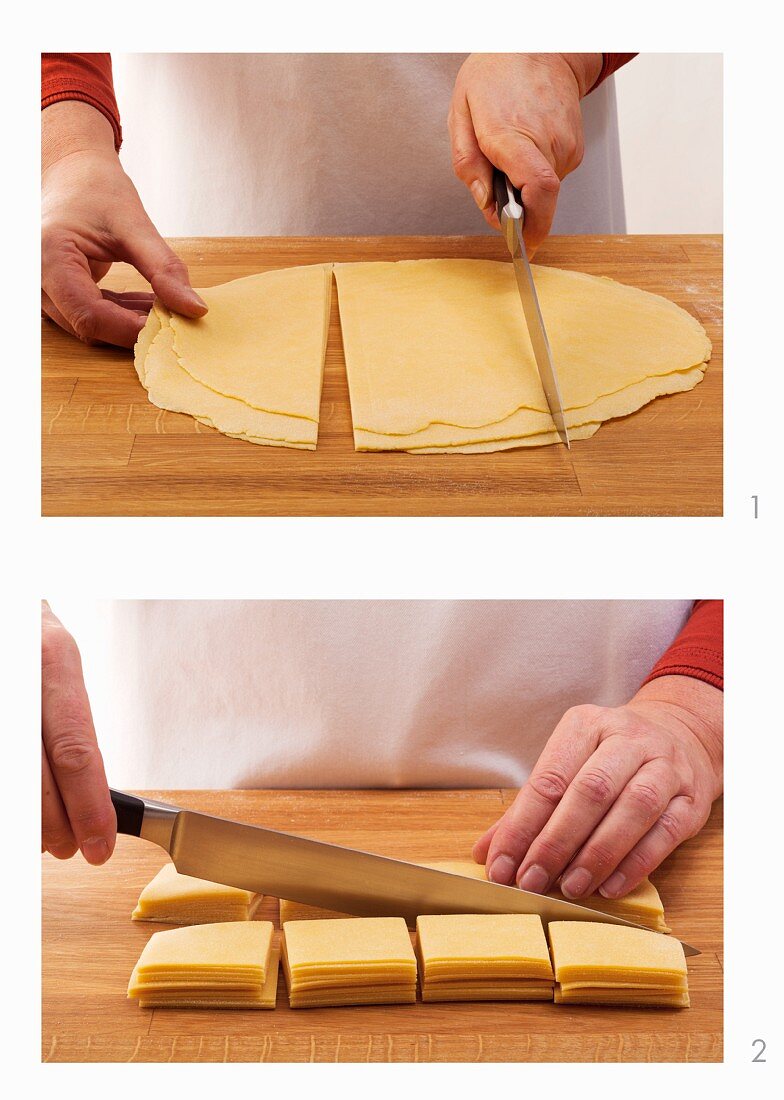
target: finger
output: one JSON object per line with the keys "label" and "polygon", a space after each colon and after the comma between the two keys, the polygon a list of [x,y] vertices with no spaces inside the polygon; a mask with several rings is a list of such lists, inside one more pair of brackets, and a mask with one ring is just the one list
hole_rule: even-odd
{"label": "finger", "polygon": [[531,138],[516,131],[502,130],[485,139],[480,136],[480,143],[483,151],[497,167],[506,173],[513,185],[520,189],[525,213],[523,233],[529,256],[533,254],[549,233],[555,213],[560,187],[560,181],[553,167]]}
{"label": "finger", "polygon": [[697,834],[707,817],[696,812],[692,799],[679,794],[669,804],[652,827],[619,864],[615,870],[601,886],[599,892],[606,898],[618,898],[624,896],[655,870],[659,865],[681,842]]}
{"label": "finger", "polygon": [[[517,870],[531,845],[539,834],[562,799],[575,775],[595,750],[601,733],[601,708],[588,706],[571,708],[556,727],[528,780],[501,821],[491,842],[487,858],[488,879],[506,885],[514,881]],[[540,891],[546,888],[550,878],[544,870],[532,864],[525,883],[519,882],[525,890]]]}
{"label": "finger", "polygon": [[105,288],[100,288],[103,297],[120,305],[127,309],[131,309],[139,312],[148,313],[154,303],[155,295],[150,292],[141,291],[123,292],[115,292]]}
{"label": "finger", "polygon": [[42,262],[42,289],[78,338],[88,343],[98,341],[125,347],[133,347],[146,318],[105,298],[92,279],[85,259],[72,242],[63,241],[46,248]]}
{"label": "finger", "polygon": [[[531,889],[523,883],[534,880],[526,878],[530,868],[535,868],[534,874],[539,878],[541,868],[546,872],[545,889],[549,888],[569,864],[582,845],[591,835],[644,762],[644,751],[640,743],[624,744],[623,751],[619,752],[617,739],[609,739],[602,742],[573,778],[563,797],[542,829],[530,846],[518,873],[518,880],[523,889]],[[578,885],[587,876],[579,873],[582,868],[575,868],[567,877],[575,876],[573,885]]]}
{"label": "finger", "polygon": [[500,819],[496,822],[475,842],[472,851],[472,856],[475,861],[480,864],[485,865],[487,860],[488,851],[492,840],[500,824]]}
{"label": "finger", "polygon": [[116,818],[110,797],[102,760],[96,739],[82,672],[80,656],[74,640],[52,615],[45,623],[42,641],[42,734],[46,755],[75,840],[88,862],[98,864],[105,862],[113,850],[116,833]]}
{"label": "finger", "polygon": [[41,804],[42,826],[42,851],[48,851],[57,859],[69,859],[76,853],[78,847],[71,828],[45,752],[42,746],[42,800]]}
{"label": "finger", "polygon": [[566,897],[577,899],[592,893],[608,878],[631,849],[651,828],[678,792],[680,781],[673,768],[661,759],[646,764],[637,771],[626,785],[609,811],[574,858],[561,883],[561,890]]}
{"label": "finger", "polygon": [[42,313],[46,319],[56,324],[72,336],[76,338],[76,334],[63,316],[48,296],[42,290],[41,299],[41,305]]}
{"label": "finger", "polygon": [[488,219],[488,215],[496,218],[494,207],[492,165],[481,151],[475,133],[469,107],[465,97],[456,94],[451,105],[448,120],[448,126],[450,137],[453,169],[458,179],[466,185],[480,210]]}
{"label": "finger", "polygon": [[207,312],[207,305],[191,287],[187,267],[160,236],[149,221],[131,231],[125,243],[126,257],[150,283],[156,295],[168,309],[189,317],[201,317]]}

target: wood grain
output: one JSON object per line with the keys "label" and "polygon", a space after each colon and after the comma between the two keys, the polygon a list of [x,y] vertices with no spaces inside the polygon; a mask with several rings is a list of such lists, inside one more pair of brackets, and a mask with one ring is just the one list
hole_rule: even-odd
{"label": "wood grain", "polygon": [[[445,1061],[720,1061],[722,1057],[722,807],[718,802],[705,829],[671,856],[655,875],[673,931],[703,952],[688,962],[692,1008],[684,1011],[531,1004],[427,1004],[290,1010],[281,974],[275,1013],[247,1011],[141,1010],[124,996],[128,978],[148,937],[160,926],[130,922],[130,914],[140,891],[166,859],[162,849],[143,841],[120,837],[114,858],[104,868],[91,868],[79,858],[64,863],[43,856],[43,997],[42,1056],[45,1061],[91,1062],[102,1061],[440,1062]],[[514,791],[324,791],[146,792],[150,796],[191,808],[413,860],[466,858],[476,837],[503,812]],[[277,920],[277,902],[266,898],[259,918]]]}
{"label": "wood grain", "polygon": [[[334,285],[317,452],[260,447],[230,439],[180,414],[163,412],[151,406],[134,372],[130,352],[104,347],[87,348],[47,323],[42,335],[42,508],[45,515],[716,515],[722,514],[721,238],[684,236],[551,237],[536,256],[539,262],[613,278],[669,297],[704,322],[715,349],[705,381],[692,392],[662,398],[632,415],[605,425],[593,439],[576,442],[570,455],[560,446],[478,455],[355,454],[353,447],[349,401]],[[189,266],[194,285],[208,286],[273,267],[320,262],[439,257],[506,258],[500,237],[469,238],[294,238],[181,239],[171,242]],[[116,264],[105,284],[118,291],[144,286],[142,278],[128,266]]]}

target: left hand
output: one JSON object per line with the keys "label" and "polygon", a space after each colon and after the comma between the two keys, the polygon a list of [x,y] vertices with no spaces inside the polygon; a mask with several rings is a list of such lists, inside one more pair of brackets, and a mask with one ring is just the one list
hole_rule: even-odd
{"label": "left hand", "polygon": [[597,891],[610,899],[624,896],[650,874],[681,842],[697,834],[708,819],[712,803],[722,790],[723,694],[716,687],[686,676],[663,676],[643,686],[629,703],[621,707],[578,706],[568,711],[553,732],[526,783],[507,812],[474,846],[474,859],[486,865],[489,880],[544,894],[563,876],[559,887],[566,898],[581,899]]}
{"label": "left hand", "polygon": [[471,54],[458,72],[448,119],[454,172],[468,187],[489,224],[500,229],[495,210],[492,179],[492,166],[501,169],[521,192],[526,214],[523,234],[530,257],[548,234],[554,217],[561,180],[581,164],[584,147],[580,100],[591,89],[601,70],[602,54]]}

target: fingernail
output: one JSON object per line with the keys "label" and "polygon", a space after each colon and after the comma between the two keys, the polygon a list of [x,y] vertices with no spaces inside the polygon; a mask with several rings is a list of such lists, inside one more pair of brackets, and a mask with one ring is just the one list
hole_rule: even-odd
{"label": "fingernail", "polygon": [[513,881],[518,862],[513,857],[503,854],[496,857],[489,869],[487,873],[489,880],[498,884],[508,885]]}
{"label": "fingernail", "polygon": [[602,896],[609,898],[614,898],[624,889],[626,881],[626,875],[616,871],[600,887],[599,892]]}
{"label": "fingernail", "polygon": [[109,852],[109,847],[107,841],[102,838],[90,838],[82,843],[81,850],[84,857],[90,864],[101,864],[108,858]]}
{"label": "fingernail", "polygon": [[573,898],[580,897],[588,892],[592,884],[592,875],[587,869],[578,867],[570,871],[561,882],[561,892],[567,897]]}
{"label": "fingernail", "polygon": [[479,208],[483,210],[487,203],[487,190],[483,183],[479,180],[476,180],[471,183],[470,188],[472,194]]}
{"label": "fingernail", "polygon": [[541,865],[533,864],[527,868],[518,881],[519,888],[528,891],[539,893],[543,892],[547,887],[549,883],[550,877],[547,871]]}
{"label": "fingernail", "polygon": [[195,303],[206,309],[208,308],[206,303],[191,287],[190,293]]}

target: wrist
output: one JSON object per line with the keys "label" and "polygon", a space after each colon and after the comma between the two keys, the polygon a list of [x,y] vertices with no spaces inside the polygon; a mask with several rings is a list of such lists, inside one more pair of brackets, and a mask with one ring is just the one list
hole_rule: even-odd
{"label": "wrist", "polygon": [[68,156],[81,153],[116,156],[113,128],[100,111],[81,101],[69,100],[52,104],[42,112],[41,131],[41,154],[42,174]]}
{"label": "wrist", "polygon": [[560,55],[570,69],[578,84],[579,94],[581,100],[593,88],[602,70],[603,58],[602,53],[565,53]]}
{"label": "wrist", "polygon": [[659,677],[642,686],[628,704],[631,708],[644,713],[650,713],[650,708],[664,709],[673,721],[677,723],[695,738],[708,757],[715,781],[715,797],[720,794],[723,786],[723,692],[712,685],[689,676],[671,675]]}

